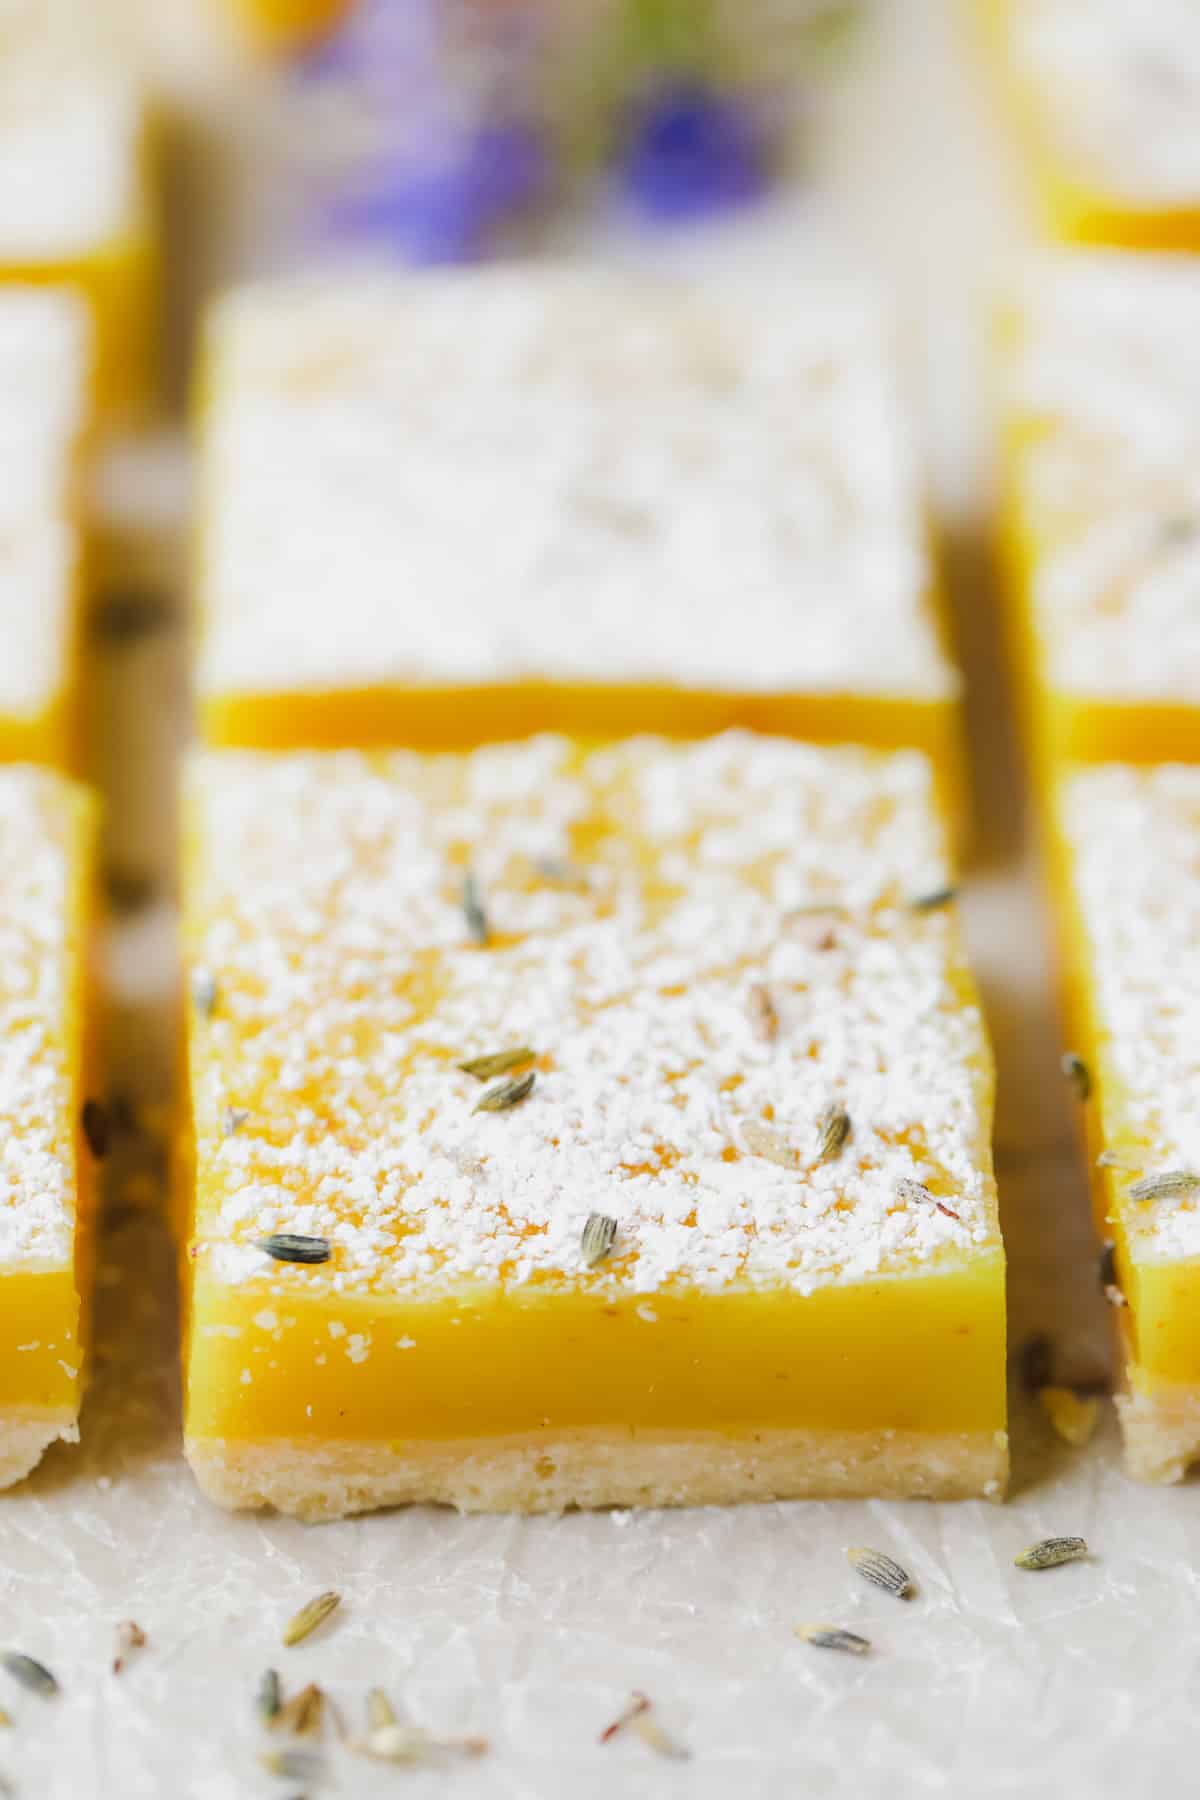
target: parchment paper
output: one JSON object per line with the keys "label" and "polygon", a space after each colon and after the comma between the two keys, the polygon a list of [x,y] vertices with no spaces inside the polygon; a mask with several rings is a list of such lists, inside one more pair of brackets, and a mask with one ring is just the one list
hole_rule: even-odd
{"label": "parchment paper", "polygon": [[[382,1683],[405,1718],[439,1733],[485,1735],[487,1755],[413,1770],[378,1767],[329,1748],[330,1791],[351,1795],[626,1796],[1056,1796],[1182,1792],[1192,1767],[1200,1640],[1196,1620],[1200,1527],[1195,1488],[1135,1489],[1120,1474],[1111,1416],[1084,1452],[1059,1444],[1029,1399],[1013,1392],[1014,1493],[1007,1506],[830,1504],[545,1519],[465,1518],[422,1508],[324,1527],[220,1514],[198,1495],[180,1458],[171,1258],[145,1169],[119,1190],[100,1249],[97,1366],[78,1448],[55,1449],[31,1480],[0,1500],[0,1641],[44,1659],[63,1683],[58,1701],[0,1692],[16,1724],[0,1733],[0,1767],[26,1796],[181,1796],[194,1800],[323,1791],[265,1773],[252,1695],[263,1668],[277,1665],[288,1690],[317,1679],[359,1730],[366,1687]],[[761,218],[654,255],[790,259],[798,281],[816,264],[855,263],[893,282],[911,332],[914,372],[969,677],[979,830],[966,910],[1001,1067],[998,1155],[1011,1270],[1013,1343],[1050,1329],[1060,1378],[1090,1380],[1105,1370],[1107,1329],[1059,1053],[1040,899],[1021,852],[1019,779],[1001,677],[986,542],[986,429],[980,403],[979,300],[1027,228],[962,9],[949,0],[883,0],[855,63],[812,108],[812,188],[786,196]],[[186,722],[185,635],[178,614],[138,637],[92,644],[89,667],[96,772],[110,795],[109,856],[119,877],[154,874],[164,887],[108,933],[116,1080],[151,1105],[169,1094],[174,980],[170,872],[172,764]],[[186,121],[173,182],[175,269],[188,292],[257,258],[253,183],[229,124],[219,58],[210,76],[167,54],[172,8],[157,7],[150,36]],[[109,458],[97,490],[108,579],[178,599],[185,466],[170,432]],[[668,1762],[630,1733],[601,1748],[596,1737],[637,1688],[692,1757]],[[911,1567],[921,1591],[904,1605],[861,1583],[843,1554],[855,1542],[886,1548]],[[1013,1553],[1051,1532],[1086,1535],[1093,1559],[1038,1576],[1013,1569]],[[280,1649],[281,1624],[313,1593],[340,1589],[342,1609],[305,1647]],[[794,1638],[794,1625],[820,1618],[865,1632],[876,1648],[862,1660],[817,1651]],[[118,1677],[110,1672],[115,1625],[131,1617],[150,1637]],[[587,253],[592,228],[569,233],[571,253]]]}

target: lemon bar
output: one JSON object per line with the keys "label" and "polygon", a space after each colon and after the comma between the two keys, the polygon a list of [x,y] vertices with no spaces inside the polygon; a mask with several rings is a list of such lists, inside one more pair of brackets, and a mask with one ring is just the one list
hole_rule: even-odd
{"label": "lemon bar", "polygon": [[1153,768],[1114,765],[1064,769],[1055,791],[1056,885],[1062,918],[1073,1028],[1091,1071],[1090,1133],[1097,1222],[1108,1247],[1104,1274],[1122,1342],[1125,1392],[1118,1400],[1129,1470],[1137,1478],[1161,1482],[1177,1481],[1200,1456],[1200,1172],[1200,1136],[1194,1104],[1200,1073],[1200,768],[1166,764]]}
{"label": "lemon bar", "polygon": [[1035,260],[1005,316],[1004,539],[1011,581],[1018,660],[1024,671],[1035,755],[1046,776],[1057,760],[1152,762],[1200,759],[1200,635],[1196,602],[1200,571],[1200,366],[1195,322],[1200,315],[1200,273],[1189,259],[1099,252]]}
{"label": "lemon bar", "polygon": [[101,21],[88,17],[88,8],[43,0],[0,25],[0,283],[67,285],[84,295],[94,318],[93,411],[107,425],[137,420],[150,405],[156,372],[158,261],[151,189],[151,152],[146,103],[137,83],[98,36]]}
{"label": "lemon bar", "polygon": [[643,729],[696,737],[734,725],[822,740],[924,748],[951,789],[957,773],[958,677],[942,645],[912,457],[896,409],[879,309],[857,289],[705,286],[663,277],[521,267],[344,285],[288,282],[241,291],[219,305],[208,335],[199,588],[201,725],[213,746],[462,748],[551,728],[609,737]]}
{"label": "lemon bar", "polygon": [[91,343],[90,321],[81,300],[65,292],[27,288],[0,289],[0,761],[33,761],[69,768],[76,752],[79,592],[81,584],[78,480],[80,443],[86,421]]}
{"label": "lemon bar", "polygon": [[347,0],[224,0],[225,8],[256,48],[272,52],[293,54],[310,48],[335,28],[351,9]]}
{"label": "lemon bar", "polygon": [[411,1500],[490,1510],[713,1502],[805,1495],[1000,1495],[1005,1482],[1004,1267],[989,1149],[993,1077],[984,1028],[961,947],[929,759],[731,733],[685,745],[647,736],[597,748],[554,734],[468,752],[198,752],[188,771],[185,922],[192,1141],[185,1158],[186,1452],[204,1490],[219,1502],[320,1518]]}
{"label": "lemon bar", "polygon": [[77,1439],[92,1254],[92,1155],[82,1136],[88,1059],[85,1012],[87,940],[91,915],[93,811],[84,791],[52,771],[13,766],[0,770],[0,925],[5,951],[0,966],[0,1109],[5,1143],[0,1178],[0,1488],[26,1475],[54,1439]]}
{"label": "lemon bar", "polygon": [[977,0],[990,26],[1037,193],[1054,234],[1066,241],[1193,250],[1200,248],[1200,17],[1190,0]]}

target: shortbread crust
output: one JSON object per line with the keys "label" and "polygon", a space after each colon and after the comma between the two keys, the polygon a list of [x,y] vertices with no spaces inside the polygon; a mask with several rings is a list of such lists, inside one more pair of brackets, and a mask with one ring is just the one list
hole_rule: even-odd
{"label": "shortbread crust", "polygon": [[451,1505],[463,1512],[509,1511],[535,1513],[602,1507],[660,1507],[853,1497],[951,1499],[1003,1496],[1008,1470],[1008,1440],[1004,1430],[963,1433],[763,1431],[746,1440],[711,1434],[652,1436],[626,1431],[578,1431],[529,1440],[460,1440],[419,1447],[353,1443],[266,1442],[255,1444],[192,1439],[188,1457],[202,1490],[223,1506],[242,1509],[271,1509],[312,1522],[413,1502]]}

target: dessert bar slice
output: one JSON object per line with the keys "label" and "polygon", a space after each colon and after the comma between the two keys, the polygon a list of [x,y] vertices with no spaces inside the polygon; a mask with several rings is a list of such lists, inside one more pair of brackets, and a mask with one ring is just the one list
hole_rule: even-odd
{"label": "dessert bar slice", "polygon": [[992,1062],[960,939],[929,760],[733,733],[685,745],[647,737],[596,748],[552,734],[469,752],[200,752],[188,772],[185,931],[192,1142],[185,1160],[186,1451],[202,1485],[218,1501],[322,1517],[414,1499],[481,1509],[716,1502],[798,1495],[999,1495],[1005,1483],[1004,1266],[990,1158]]}
{"label": "dessert bar slice", "polygon": [[211,744],[251,747],[464,747],[550,728],[608,737],[645,729],[693,737],[737,725],[814,739],[924,748],[949,793],[958,781],[958,679],[942,643],[913,455],[896,404],[879,310],[857,288],[723,284],[530,266],[346,285],[287,282],[238,292],[217,307],[207,339],[199,591],[201,719]]}
{"label": "dessert bar slice", "polygon": [[0,1118],[4,1127],[0,1162],[0,1487],[27,1474],[55,1438],[76,1439],[92,1264],[93,1160],[83,1129],[88,1070],[87,941],[91,919],[94,821],[91,803],[82,790],[55,773],[24,767],[0,768],[0,1045]]}
{"label": "dessert bar slice", "polygon": [[1200,17],[1190,0],[997,0],[977,0],[987,20],[1036,186],[1052,230],[1065,240],[1194,250],[1200,246]]}
{"label": "dessert bar slice", "polygon": [[1055,886],[1061,915],[1071,1024],[1091,1071],[1090,1140],[1097,1222],[1106,1244],[1102,1273],[1120,1333],[1125,1392],[1118,1400],[1130,1473],[1150,1481],[1176,1481],[1200,1455],[1200,1128],[1194,1101],[1200,1076],[1200,769],[1175,764],[1149,769],[1110,765],[1064,769],[1055,791]]}
{"label": "dessert bar slice", "polygon": [[1200,336],[1200,274],[1190,260],[1097,253],[1035,259],[1005,320],[1003,357],[1006,411],[1004,528],[1012,588],[1014,624],[1029,706],[1034,753],[1045,773],[1059,760],[1147,762],[1200,759]]}
{"label": "dessert bar slice", "polygon": [[0,287],[0,761],[24,760],[70,767],[77,749],[78,643],[81,579],[79,449],[86,416],[91,333],[86,310],[77,298],[64,292]]}
{"label": "dessert bar slice", "polygon": [[144,95],[102,38],[105,19],[89,17],[89,9],[61,0],[39,0],[38,5],[6,10],[0,73],[0,283],[65,285],[82,293],[93,315],[96,351],[92,371],[93,410],[106,423],[125,422],[144,414],[151,399],[157,362],[157,242],[152,205],[150,136]]}

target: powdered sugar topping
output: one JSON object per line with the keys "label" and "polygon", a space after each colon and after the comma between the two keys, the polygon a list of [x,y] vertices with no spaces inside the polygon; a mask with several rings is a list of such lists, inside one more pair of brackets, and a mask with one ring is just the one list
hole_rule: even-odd
{"label": "powdered sugar topping", "polygon": [[[964,991],[953,912],[916,913],[907,902],[946,875],[927,762],[915,753],[884,757],[732,735],[685,747],[643,739],[586,754],[551,736],[459,757],[209,754],[193,762],[188,786],[202,853],[189,903],[188,957],[216,976],[217,1005],[192,1023],[201,1202],[196,1255],[219,1278],[290,1289],[298,1279],[340,1292],[443,1292],[476,1282],[596,1282],[647,1295],[672,1284],[715,1291],[737,1282],[799,1289],[937,1265],[998,1241],[987,1145],[986,1049],[978,1010]],[[522,1043],[537,1051],[533,1092],[505,1112],[474,1111],[482,1088],[457,1063]],[[278,1229],[329,1237],[333,1261],[301,1271],[268,1263],[254,1242]],[[613,1255],[584,1275],[579,1237],[592,1211],[620,1222]],[[818,1161],[819,1115],[834,1100],[850,1111],[854,1134],[840,1157]],[[462,912],[462,879],[470,866],[484,903],[490,942],[477,946]],[[948,1198],[961,1222],[895,1189],[907,1177]],[[768,983],[779,1029],[762,1033],[752,1000],[755,983]],[[793,1160],[764,1156],[753,1124],[776,1133]],[[230,1105],[250,1114],[234,1137],[221,1128]],[[570,881],[545,877],[546,858],[573,865]]]}
{"label": "powdered sugar topping", "polygon": [[210,695],[418,683],[468,684],[543,678],[569,682],[658,683],[698,690],[950,696],[957,682],[937,639],[914,467],[895,408],[879,311],[856,290],[696,287],[680,280],[529,267],[336,286],[297,282],[246,291],[222,304],[213,327],[200,685]]}
{"label": "powdered sugar topping", "polygon": [[1038,540],[1031,594],[1052,684],[1075,693],[1122,700],[1200,702],[1200,336],[1200,275],[1189,260],[1112,255],[1044,259],[1034,264],[1022,291],[1022,341],[1012,370],[1011,402],[1017,422],[1034,426],[1021,451],[1020,500],[1026,523]]}

